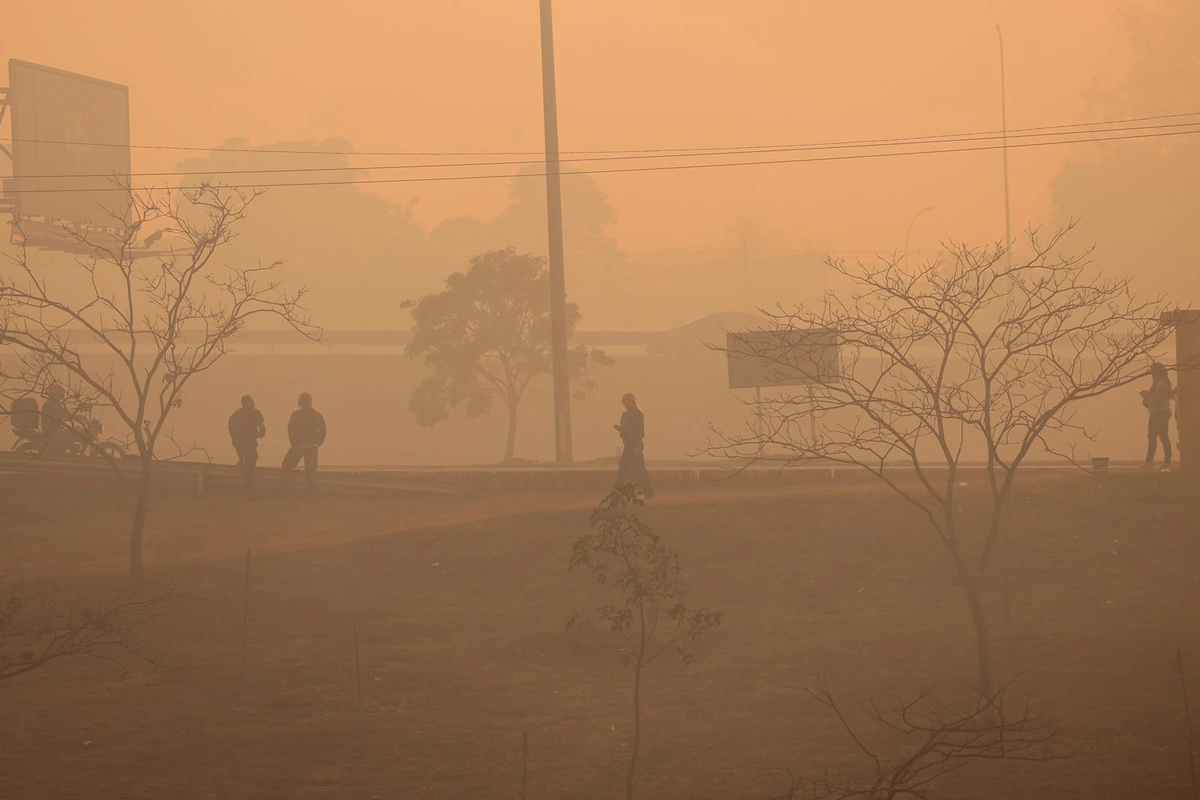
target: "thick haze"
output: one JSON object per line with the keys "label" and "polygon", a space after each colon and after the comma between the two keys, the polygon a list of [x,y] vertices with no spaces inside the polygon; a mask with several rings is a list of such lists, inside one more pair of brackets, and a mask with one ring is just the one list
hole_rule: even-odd
{"label": "thick haze", "polygon": [[[1131,59],[1117,1],[1059,2],[805,3],[769,0],[740,4],[617,1],[604,3],[559,2],[555,8],[562,149],[718,146],[905,136],[994,129],[1000,125],[996,23],[1005,26],[1010,127],[1080,122],[1115,117],[1113,102],[1099,107],[1085,95],[1101,75],[1120,76]],[[342,137],[359,150],[537,151],[541,144],[537,3],[501,0],[424,3],[231,3],[77,2],[49,7],[20,3],[7,10],[0,56],[26,59],[130,85],[135,143],[209,146],[242,135],[253,145]],[[914,212],[935,205],[913,228],[911,248],[934,248],[939,237],[988,241],[1004,235],[999,154],[989,152],[853,162],[599,176],[598,183],[619,213],[610,234],[632,256],[670,249],[734,247],[733,225],[743,216],[761,217],[776,246],[854,252],[898,249]],[[427,229],[459,215],[492,219],[506,208],[505,181],[374,187],[385,198],[406,203],[414,197],[413,219]],[[1055,147],[1011,153],[1014,228],[1055,218],[1051,185],[1064,162],[1082,156],[1078,147]],[[179,153],[134,151],[134,170],[173,169]],[[293,189],[308,202],[319,202],[323,189]]]}
{"label": "thick haze", "polygon": [[[535,0],[330,5],[306,2],[78,3],[7,8],[0,59],[19,58],[129,85],[133,143],[198,149],[134,149],[135,172],[353,167],[369,171],[220,176],[226,183],[492,174],[491,180],[275,188],[259,201],[226,256],[232,260],[283,259],[292,285],[307,284],[313,320],[327,329],[407,329],[411,323],[400,303],[437,291],[478,252],[501,247],[546,252],[544,182],[534,176],[543,141],[538,11]],[[1200,5],[1192,0],[1088,3],[1046,2],[806,3],[776,0],[739,4],[558,1],[554,10],[562,151],[721,147],[912,137],[997,130],[1001,125],[997,25],[1004,28],[1010,130],[1200,111]],[[989,151],[828,162],[565,177],[564,206],[568,296],[582,311],[581,331],[646,330],[673,327],[703,314],[805,302],[838,285],[822,262],[827,256],[864,257],[903,250],[933,256],[946,239],[983,246],[1004,237],[1002,153]],[[1096,267],[1137,277],[1144,290],[1193,307],[1200,289],[1194,257],[1200,139],[1183,136],[1011,150],[1012,232],[1082,220],[1063,246],[1078,254],[1092,248]],[[657,453],[680,456],[712,421],[745,413],[726,387],[722,363],[705,360],[703,389],[662,370],[655,360],[616,351],[618,366],[576,414],[581,453],[606,455],[614,398],[627,389],[650,393],[678,418]],[[456,421],[454,448],[441,428],[416,434],[402,407],[424,368],[387,362],[340,365],[361,381],[394,380],[395,386],[372,394],[395,419],[394,439],[345,441],[342,460],[464,460],[486,458],[496,448]],[[332,367],[312,363],[294,380],[270,385],[284,408],[302,381],[343,415],[364,392]],[[547,454],[546,396],[538,395],[522,408],[531,439],[519,454]],[[1124,453],[1141,434],[1128,426],[1129,397],[1117,397],[1097,415],[1126,440],[1103,447]],[[535,163],[391,171],[380,166],[509,160]],[[224,398],[258,383],[229,377],[207,389]],[[373,151],[439,154],[426,156],[365,155]],[[488,438],[503,425],[488,418]]]}
{"label": "thick haze", "polygon": [[[0,146],[20,132],[17,168],[0,155],[0,800],[148,800],[527,797],[722,800],[873,797],[1200,800],[1200,491],[1200,0],[0,0],[0,73],[19,60],[10,85],[0,74]],[[553,3],[562,212],[548,221],[540,5]]]}

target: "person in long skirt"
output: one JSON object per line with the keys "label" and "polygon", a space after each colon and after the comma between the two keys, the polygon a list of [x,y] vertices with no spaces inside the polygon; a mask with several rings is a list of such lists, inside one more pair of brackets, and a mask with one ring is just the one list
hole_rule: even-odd
{"label": "person in long skirt", "polygon": [[625,410],[621,417],[620,423],[614,426],[621,436],[623,446],[615,485],[619,487],[626,484],[633,484],[641,487],[646,498],[653,498],[654,494],[644,460],[644,444],[645,432],[644,415],[632,393],[626,393],[622,399]]}

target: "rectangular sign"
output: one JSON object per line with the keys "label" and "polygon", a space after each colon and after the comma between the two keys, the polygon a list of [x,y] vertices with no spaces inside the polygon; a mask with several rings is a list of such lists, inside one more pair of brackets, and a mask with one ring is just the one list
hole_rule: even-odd
{"label": "rectangular sign", "polygon": [[729,388],[736,389],[776,386],[825,384],[835,382],[840,378],[839,345],[837,332],[827,329],[785,330],[727,332],[726,348]]}
{"label": "rectangular sign", "polygon": [[114,178],[127,184],[130,176],[130,144],[128,87],[18,60],[9,61],[9,95],[13,140],[13,179],[5,185],[11,189],[20,216],[105,227],[114,227],[111,214],[123,219],[131,205],[129,195],[114,184]]}

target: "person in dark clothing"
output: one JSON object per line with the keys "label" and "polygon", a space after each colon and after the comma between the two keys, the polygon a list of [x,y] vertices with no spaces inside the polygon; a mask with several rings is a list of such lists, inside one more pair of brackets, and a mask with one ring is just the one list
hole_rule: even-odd
{"label": "person in dark clothing", "polygon": [[72,418],[63,405],[65,391],[60,384],[52,384],[47,388],[46,397],[41,409],[41,429],[44,452],[49,455],[60,456],[69,455],[73,449],[74,439],[71,426]]}
{"label": "person in dark clothing", "polygon": [[632,393],[626,393],[621,400],[625,408],[619,424],[613,426],[620,434],[623,445],[616,481],[617,487],[630,483],[641,487],[647,499],[653,498],[654,494],[644,460],[644,415]]}
{"label": "person in dark clothing", "polygon": [[1157,362],[1151,365],[1152,384],[1149,390],[1139,391],[1144,407],[1149,411],[1148,436],[1148,446],[1145,464],[1150,467],[1153,463],[1159,440],[1163,444],[1164,466],[1169,468],[1172,460],[1172,449],[1169,436],[1169,424],[1171,417],[1171,401],[1176,391],[1172,385],[1165,366]]}
{"label": "person in dark clothing", "polygon": [[228,429],[232,443],[238,455],[238,466],[244,469],[244,480],[247,499],[254,500],[254,472],[258,457],[258,440],[266,436],[265,421],[262,414],[255,406],[253,398],[248,394],[241,398],[241,405],[228,419]]}
{"label": "person in dark clothing", "polygon": [[323,416],[313,408],[311,395],[303,392],[298,399],[299,408],[291,415],[288,426],[288,436],[291,447],[285,456],[282,465],[282,485],[285,490],[290,484],[291,473],[302,458],[305,463],[306,487],[311,490],[315,485],[318,448],[324,443],[326,436],[326,425]]}

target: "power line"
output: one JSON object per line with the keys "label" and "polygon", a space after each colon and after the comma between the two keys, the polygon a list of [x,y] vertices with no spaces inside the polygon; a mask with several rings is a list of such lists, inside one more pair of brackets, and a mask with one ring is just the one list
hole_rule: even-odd
{"label": "power line", "polygon": [[[89,142],[27,138],[0,138],[3,142],[68,145],[80,147],[100,147],[211,153],[216,152],[296,155],[422,157],[545,156],[543,151],[346,151],[300,149],[210,147]],[[623,154],[774,150],[798,147],[829,147],[864,144],[878,144],[900,142],[916,142],[940,138],[951,138],[1002,134],[1000,130],[984,130],[925,136],[876,139],[859,139],[799,144],[795,143],[674,148],[616,149],[561,151],[563,155],[602,155]],[[1009,134],[1145,122],[1200,116],[1200,111],[1195,111],[1093,122],[1048,125],[1011,129]]]}
{"label": "power line", "polygon": [[[1001,140],[1006,136],[1001,134],[961,135],[936,135],[918,139],[892,139],[841,145],[811,144],[755,149],[735,149],[705,152],[645,153],[560,159],[564,163],[590,163],[614,161],[692,158],[851,149],[860,149]],[[419,164],[387,164],[360,166],[307,167],[143,172],[127,174],[129,178],[312,173],[471,168],[506,166],[527,166],[545,163],[540,160],[495,161]],[[1146,130],[1163,130],[1195,127],[1199,121],[1123,127],[1095,127],[1084,130],[1062,131],[1061,135],[1086,136],[1102,133],[1121,133]],[[23,180],[113,178],[113,174],[91,173],[27,175],[16,176]],[[1045,138],[1054,134],[1029,132],[1022,134],[1008,134],[1007,139],[1032,139]],[[1115,125],[1121,123],[1095,123],[1095,125]]]}
{"label": "power line", "polygon": [[[581,170],[562,174],[566,176],[678,171],[716,168],[830,162],[999,150],[1005,145],[982,145],[978,146],[943,148],[877,153],[856,153],[800,158],[738,161],[697,164],[676,164],[620,167],[608,169]],[[476,175],[446,175],[417,177],[246,184],[220,184],[221,188],[254,190],[259,189],[357,185],[453,182],[461,181],[545,177],[545,172],[525,172]],[[1006,145],[1010,150],[1050,146],[1161,138],[1185,135],[1200,134],[1200,127],[1193,127],[1187,130],[1174,130],[1150,133],[1106,136],[1084,139],[1075,138],[1045,141],[1029,141]],[[8,194],[21,194],[75,192],[114,192],[120,189],[111,187],[84,187],[74,188],[61,187],[55,188],[10,190]],[[168,189],[198,189],[201,185],[174,187],[142,187]]]}

